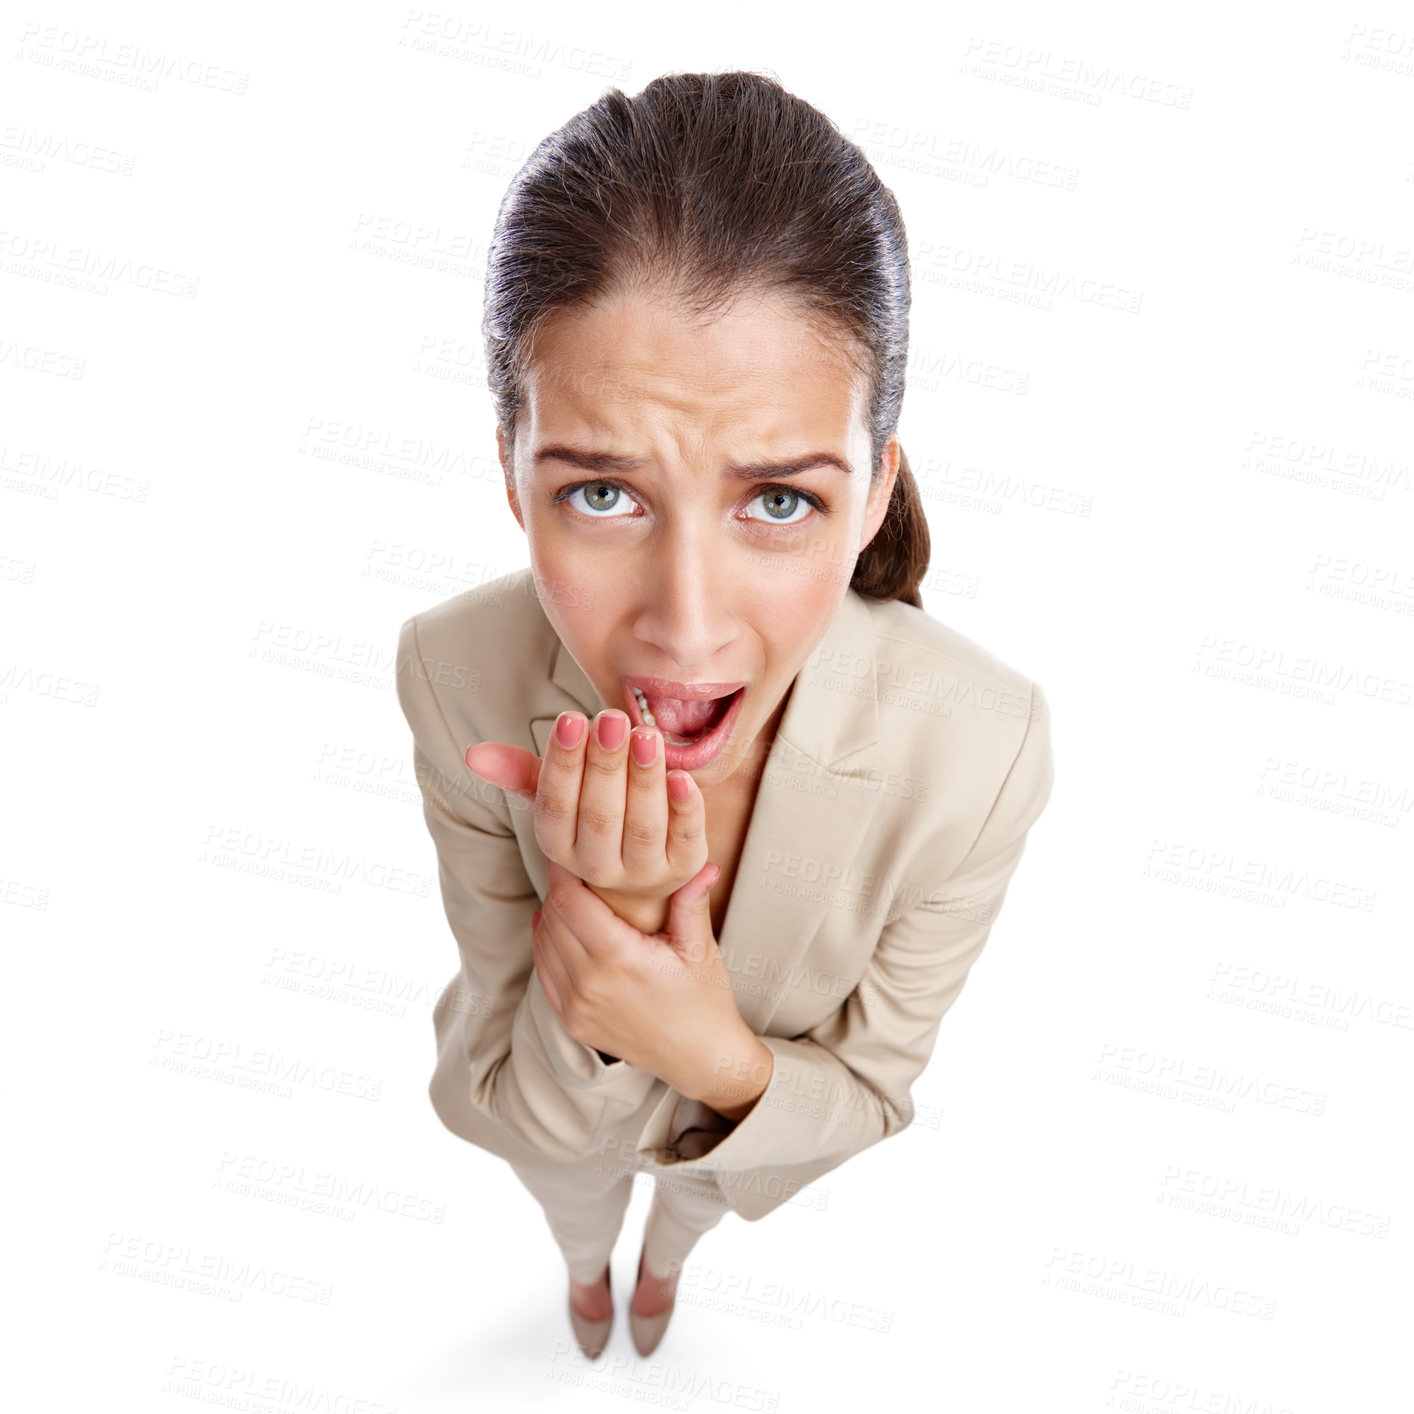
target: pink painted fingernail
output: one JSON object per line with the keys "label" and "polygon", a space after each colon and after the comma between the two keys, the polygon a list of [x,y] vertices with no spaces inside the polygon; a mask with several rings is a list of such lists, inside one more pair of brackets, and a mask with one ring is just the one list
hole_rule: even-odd
{"label": "pink painted fingernail", "polygon": [[580,714],[570,711],[560,713],[556,727],[557,739],[562,747],[571,748],[577,746],[581,738],[585,719]]}
{"label": "pink painted fingernail", "polygon": [[673,798],[679,802],[686,801],[690,793],[690,788],[687,777],[676,773],[668,776],[667,781],[669,791]]}
{"label": "pink painted fingernail", "polygon": [[657,755],[657,738],[655,733],[648,729],[640,728],[634,730],[630,738],[633,757],[638,766],[646,767],[652,765]]}
{"label": "pink painted fingernail", "polygon": [[599,744],[604,750],[611,751],[617,750],[622,743],[627,725],[627,719],[624,714],[616,712],[606,712],[600,715],[597,725],[597,735]]}

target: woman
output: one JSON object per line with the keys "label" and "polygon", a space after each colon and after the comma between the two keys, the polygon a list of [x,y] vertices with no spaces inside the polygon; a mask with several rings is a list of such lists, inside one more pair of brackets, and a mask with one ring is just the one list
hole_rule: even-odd
{"label": "woman", "polygon": [[607,1264],[639,1169],[656,1175],[629,1323],[640,1355],[662,1338],[683,1259],[729,1207],[754,1222],[849,1157],[912,1122],[911,1088],[984,942],[1052,781],[1048,710],[1036,683],[922,611],[918,585],[928,563],[928,528],[897,435],[906,361],[909,290],[904,228],[895,201],[857,148],[817,111],[767,77],[743,73],[666,75],[631,100],[614,88],[537,147],[500,208],[488,269],[484,330],[509,506],[528,538],[531,567],[416,615],[401,627],[398,682],[461,969],[438,1001],[432,1103],[451,1131],[506,1159],[542,1206],[570,1270],[570,1317],[586,1355],[601,1351],[614,1317]]}

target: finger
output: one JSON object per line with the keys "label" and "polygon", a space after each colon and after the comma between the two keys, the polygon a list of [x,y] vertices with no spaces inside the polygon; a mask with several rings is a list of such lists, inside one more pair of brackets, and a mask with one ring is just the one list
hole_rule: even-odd
{"label": "finger", "polygon": [[631,877],[641,874],[651,877],[660,877],[667,864],[668,799],[664,783],[665,765],[661,734],[655,727],[637,727],[631,732],[625,814],[622,836],[622,862],[625,872]]}
{"label": "finger", "polygon": [[[686,770],[675,770],[667,776],[667,798],[668,818],[666,852],[672,871],[679,876],[688,870],[701,865],[706,856],[706,817],[705,802],[694,778]],[[686,799],[678,800],[676,792],[680,782],[686,782]]]}
{"label": "finger", "polygon": [[542,850],[548,857],[569,858],[574,854],[586,732],[588,720],[583,713],[572,710],[561,713],[551,731],[545,757],[540,768],[538,789],[535,798],[535,834]]}
{"label": "finger", "polygon": [[668,931],[676,936],[681,926],[685,929],[688,921],[699,917],[708,919],[710,928],[710,893],[721,873],[721,867],[709,861],[685,884],[672,895],[669,901],[669,920]]}
{"label": "finger", "polygon": [[672,895],[670,902],[669,934],[686,960],[695,964],[704,962],[716,940],[710,924],[710,892],[720,875],[720,867],[710,861],[696,875]]}
{"label": "finger", "polygon": [[488,742],[475,744],[467,748],[464,754],[464,762],[469,769],[490,783],[528,800],[534,800],[541,766],[539,757],[524,748],[505,744]]}
{"label": "finger", "polygon": [[547,917],[551,918],[550,944],[557,952],[574,984],[578,987],[589,960],[589,951],[583,940],[585,929],[583,906],[587,902],[607,910],[608,906],[595,896],[584,881],[570,870],[552,860],[547,860],[547,890],[541,913],[540,931],[544,931]]}
{"label": "finger", "polygon": [[532,949],[535,971],[542,989],[556,1013],[563,1021],[566,996],[563,969],[554,949],[542,935],[545,931],[545,919],[542,912],[540,925],[532,931]]}
{"label": "finger", "polygon": [[586,881],[605,887],[617,886],[623,875],[622,850],[625,805],[629,717],[620,709],[605,709],[596,716],[589,738],[578,806],[578,826],[574,849]]}
{"label": "finger", "polygon": [[570,966],[588,967],[592,958],[602,957],[615,946],[640,937],[639,932],[624,920],[575,873],[550,860],[549,864],[545,913],[553,909],[560,926],[556,933],[556,942]]}

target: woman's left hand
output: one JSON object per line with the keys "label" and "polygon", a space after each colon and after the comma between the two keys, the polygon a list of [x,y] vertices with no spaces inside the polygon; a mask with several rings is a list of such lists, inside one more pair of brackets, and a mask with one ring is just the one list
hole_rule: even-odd
{"label": "woman's left hand", "polygon": [[731,981],[711,927],[709,893],[721,869],[710,862],[671,896],[667,930],[647,936],[620,918],[580,877],[549,859],[547,896],[532,938],[536,971],[547,998],[572,1038],[655,1074],[685,1095],[694,1096],[755,1042],[737,1007]]}

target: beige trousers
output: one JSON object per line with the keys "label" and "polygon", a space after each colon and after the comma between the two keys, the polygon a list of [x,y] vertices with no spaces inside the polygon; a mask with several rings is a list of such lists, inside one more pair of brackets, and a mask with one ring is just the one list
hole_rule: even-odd
{"label": "beige trousers", "polygon": [[636,1150],[611,1146],[568,1165],[548,1158],[508,1162],[525,1187],[540,1204],[574,1281],[587,1285],[596,1283],[607,1265],[631,1198],[636,1172],[653,1172],[655,1188],[645,1226],[644,1247],[646,1268],[656,1277],[668,1277],[679,1270],[700,1236],[718,1224],[731,1208],[713,1180],[707,1176],[646,1164]]}

